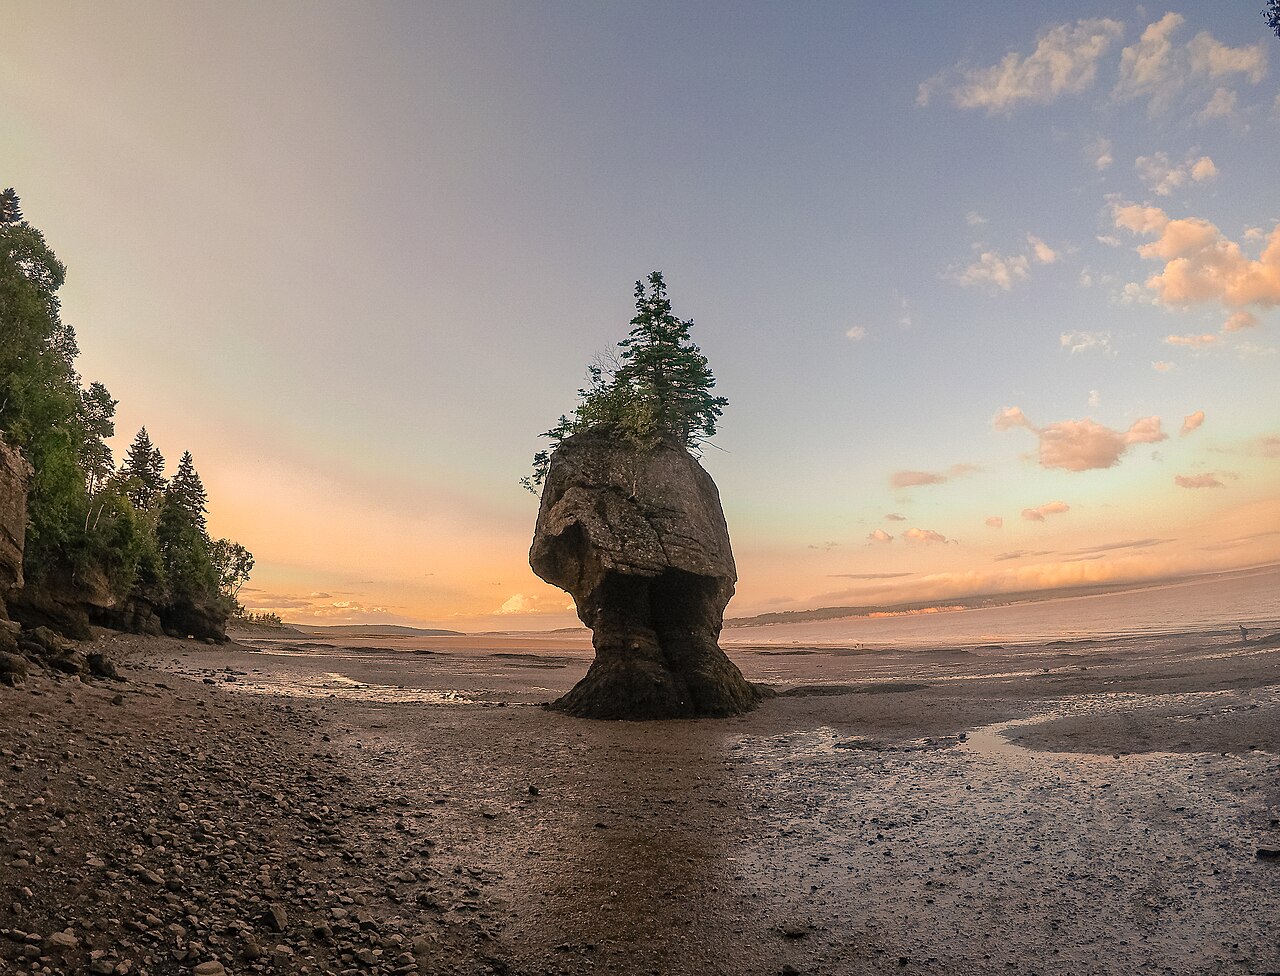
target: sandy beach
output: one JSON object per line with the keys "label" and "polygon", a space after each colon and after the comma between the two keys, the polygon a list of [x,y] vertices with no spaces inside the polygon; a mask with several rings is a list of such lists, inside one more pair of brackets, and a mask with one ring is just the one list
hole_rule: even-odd
{"label": "sandy beach", "polygon": [[105,634],[98,642],[124,664],[121,684],[38,678],[3,694],[4,887],[0,918],[0,966],[12,971],[188,973],[215,961],[227,972],[794,973],[1263,973],[1280,971],[1280,861],[1280,640],[1221,631],[1155,637],[911,650],[737,646],[730,652],[747,676],[782,691],[750,715],[724,721],[625,723],[574,720],[536,705],[573,685],[590,661],[590,649],[576,642],[518,650],[516,641],[440,637],[428,654],[377,642],[250,639],[224,647]]}

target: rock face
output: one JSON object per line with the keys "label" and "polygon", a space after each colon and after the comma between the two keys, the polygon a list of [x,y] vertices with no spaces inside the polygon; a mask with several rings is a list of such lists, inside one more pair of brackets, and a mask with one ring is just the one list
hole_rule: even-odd
{"label": "rock face", "polygon": [[5,605],[9,596],[23,585],[22,567],[25,535],[27,487],[31,469],[18,451],[10,447],[0,434],[0,619],[5,619]]}
{"label": "rock face", "polygon": [[711,478],[675,439],[663,439],[650,449],[638,449],[602,428],[592,428],[564,440],[553,455],[544,488],[529,560],[535,574],[572,594],[581,620],[592,629],[596,657],[586,677],[554,706],[582,717],[648,719],[733,715],[750,709],[764,696],[762,690],[748,683],[717,645],[725,607],[735,589],[736,570],[717,489]]}

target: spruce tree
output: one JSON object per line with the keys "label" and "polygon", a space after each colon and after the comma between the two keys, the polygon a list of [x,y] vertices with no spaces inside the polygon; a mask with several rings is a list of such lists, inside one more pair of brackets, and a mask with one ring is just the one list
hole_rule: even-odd
{"label": "spruce tree", "polygon": [[631,321],[631,333],[618,344],[621,351],[615,358],[605,357],[588,367],[589,386],[579,391],[579,403],[572,416],[562,416],[556,426],[541,435],[551,440],[552,446],[533,455],[533,474],[521,480],[524,486],[535,493],[546,477],[551,455],[562,439],[589,427],[603,425],[612,428],[616,434],[642,445],[662,436],[673,436],[691,451],[713,435],[728,399],[711,394],[716,382],[707,360],[690,336],[693,320],[679,320],[673,313],[662,272],[655,271],[635,285],[636,315]]}
{"label": "spruce tree", "polygon": [[131,481],[127,496],[138,511],[150,511],[161,501],[166,483],[163,475],[165,460],[159,451],[154,447],[144,426],[139,431],[127,452],[121,471]]}
{"label": "spruce tree", "polygon": [[167,489],[167,499],[179,507],[202,533],[206,531],[207,496],[201,480],[194,467],[192,455],[188,451],[183,453],[176,472]]}

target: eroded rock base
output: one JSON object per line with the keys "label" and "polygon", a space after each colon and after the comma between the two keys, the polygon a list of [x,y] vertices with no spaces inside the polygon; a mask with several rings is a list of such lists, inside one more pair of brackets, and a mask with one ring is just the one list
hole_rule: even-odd
{"label": "eroded rock base", "polygon": [[720,614],[713,610],[716,580],[671,570],[655,579],[611,572],[603,582],[600,610],[593,615],[593,645],[597,655],[585,678],[551,707],[578,717],[641,720],[731,716],[751,710],[769,693],[746,680],[717,644]]}

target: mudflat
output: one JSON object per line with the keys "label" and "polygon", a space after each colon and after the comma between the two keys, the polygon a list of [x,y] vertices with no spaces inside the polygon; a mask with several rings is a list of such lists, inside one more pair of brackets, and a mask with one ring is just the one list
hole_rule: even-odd
{"label": "mudflat", "polygon": [[189,973],[213,963],[228,972],[789,973],[1278,973],[1280,968],[1280,643],[1274,635],[1209,632],[1158,637],[909,650],[740,644],[728,651],[746,675],[780,692],[745,717],[629,724],[575,719],[540,708],[584,674],[591,652],[579,639],[443,638],[400,648],[392,641],[256,641],[222,647],[103,634],[97,642],[122,665],[123,683],[33,678],[17,689],[0,688],[0,877],[0,971]]}

